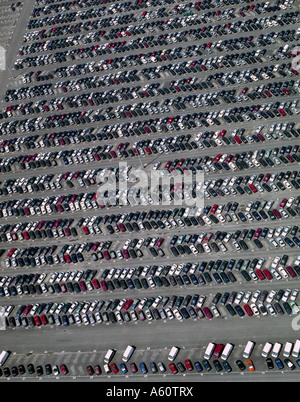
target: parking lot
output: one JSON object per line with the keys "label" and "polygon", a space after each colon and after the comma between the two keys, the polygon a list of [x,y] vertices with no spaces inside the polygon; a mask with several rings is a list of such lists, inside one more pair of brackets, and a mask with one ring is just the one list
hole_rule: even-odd
{"label": "parking lot", "polygon": [[[178,3],[173,0],[114,2],[76,0],[64,2],[35,0],[34,4],[8,2],[8,26],[16,26],[10,39],[7,32],[0,32],[7,44],[6,71],[2,71],[0,114],[0,257],[1,337],[2,349],[12,352],[1,369],[0,381],[150,381],[297,381],[300,368],[299,348],[300,206],[298,76],[299,6],[292,0],[281,0],[253,3],[247,0],[187,2]],[[129,361],[121,360],[127,345],[135,346]],[[168,356],[173,345],[180,349],[172,363]],[[113,359],[105,364],[104,357],[109,348],[115,351]],[[226,344],[233,346],[229,357],[220,358]],[[213,342],[215,355],[204,357],[208,344]],[[250,355],[245,358],[245,348],[249,341],[254,342]],[[272,347],[265,356],[261,354],[267,341]],[[152,183],[150,177],[162,180]]]}

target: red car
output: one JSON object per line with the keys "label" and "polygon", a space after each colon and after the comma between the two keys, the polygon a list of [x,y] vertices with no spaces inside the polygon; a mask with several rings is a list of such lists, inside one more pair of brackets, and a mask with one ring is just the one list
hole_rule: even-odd
{"label": "red car", "polygon": [[101,286],[103,291],[107,291],[108,290],[106,282],[105,282],[103,279],[100,283]]}
{"label": "red car", "polygon": [[142,321],[144,321],[146,318],[144,313],[143,310],[139,310],[138,313],[138,318]]}
{"label": "red car", "polygon": [[112,363],[110,366],[110,367],[114,374],[117,374],[119,370],[118,369],[115,363]]}
{"label": "red car", "polygon": [[284,110],[282,109],[278,109],[279,113],[283,116],[286,116],[286,114]]}
{"label": "red car", "polygon": [[177,374],[178,372],[178,371],[174,363],[170,363],[169,365],[170,371],[171,369],[172,374]]}
{"label": "red car", "polygon": [[136,365],[134,362],[130,364],[130,366],[132,373],[136,373],[138,370]]}
{"label": "red car", "polygon": [[93,285],[95,289],[99,289],[100,287],[99,281],[97,279],[93,279],[92,282]]}
{"label": "red car", "polygon": [[123,251],[122,249],[123,254],[125,259],[129,259],[130,257],[128,251],[124,249]]}
{"label": "red car", "polygon": [[31,309],[32,307],[32,306],[30,303],[29,306],[28,304],[23,312],[23,315],[27,315]]}
{"label": "red car", "polygon": [[25,240],[29,240],[30,238],[28,233],[26,230],[22,233]]}
{"label": "red car", "polygon": [[93,246],[91,250],[94,251],[96,251],[100,244],[100,242],[96,242]]}
{"label": "red car", "polygon": [[94,371],[92,366],[91,365],[87,365],[89,366],[86,366],[86,369],[88,373],[90,376],[94,374]]}
{"label": "red car", "polygon": [[253,193],[256,193],[258,191],[256,187],[252,184],[250,184],[249,187]]}
{"label": "red car", "polygon": [[62,293],[66,293],[67,292],[67,288],[65,284],[64,283],[60,285],[60,286]]}
{"label": "red car", "polygon": [[241,144],[242,142],[240,138],[236,135],[234,135],[234,138],[238,144]]}
{"label": "red car", "polygon": [[16,248],[12,248],[7,254],[7,257],[10,258],[13,254],[15,252]]}
{"label": "red car", "polygon": [[267,269],[263,269],[263,273],[266,277],[269,281],[270,280],[274,278],[273,277],[269,270]]}
{"label": "red car", "polygon": [[42,324],[43,325],[47,325],[48,324],[48,320],[46,316],[44,314],[40,316]]}
{"label": "red car", "polygon": [[292,278],[296,277],[297,275],[294,270],[291,266],[287,266],[286,269]]}
{"label": "red car", "polygon": [[157,246],[155,247],[160,247],[162,244],[164,240],[164,238],[159,238],[155,245]]}
{"label": "red car", "polygon": [[210,231],[206,236],[204,240],[207,242],[209,242],[211,238],[213,235],[212,231],[211,233]]}
{"label": "red car", "polygon": [[42,325],[41,321],[39,316],[34,316],[34,321],[36,326],[38,326],[38,327]]}
{"label": "red car", "polygon": [[284,198],[281,202],[280,204],[280,208],[284,208],[284,207],[286,204],[288,200],[286,199],[288,198]]}
{"label": "red car", "polygon": [[84,281],[79,281],[79,285],[82,291],[85,292],[87,289]]}
{"label": "red car", "polygon": [[110,260],[111,258],[109,253],[106,249],[103,253],[106,260]]}
{"label": "red car", "polygon": [[214,214],[216,211],[219,205],[218,204],[214,204],[210,212],[210,213]]}
{"label": "red car", "polygon": [[96,365],[95,364],[94,369],[96,375],[101,375],[101,371],[102,373],[100,366],[101,365]]}
{"label": "red car", "polygon": [[255,272],[259,278],[260,280],[264,280],[265,279],[265,275],[263,273],[260,269],[256,269],[258,270],[255,270]]}
{"label": "red car", "polygon": [[218,162],[222,156],[222,154],[217,154],[215,158],[214,157],[214,162]]}
{"label": "red car", "polygon": [[253,313],[249,305],[247,303],[246,305],[245,303],[244,308],[248,316],[252,316],[253,314]]}
{"label": "red car", "polygon": [[287,154],[289,155],[286,155],[286,158],[290,161],[288,162],[294,163],[295,160],[294,159],[291,155]]}
{"label": "red car", "polygon": [[126,231],[126,227],[121,223],[119,224],[119,228],[121,232],[125,232]]}
{"label": "red car", "polygon": [[133,302],[133,300],[132,299],[128,299],[123,307],[124,310],[128,310],[131,305]]}
{"label": "red car", "polygon": [[212,319],[213,317],[212,313],[211,312],[208,307],[204,307],[203,310],[204,314],[208,317],[206,318]]}
{"label": "red car", "polygon": [[181,167],[185,160],[184,158],[181,158],[179,162],[177,163],[177,167]]}
{"label": "red car", "polygon": [[193,369],[193,367],[191,361],[188,359],[187,358],[184,362],[188,371],[192,371]]}
{"label": "red car", "polygon": [[254,236],[255,240],[256,238],[257,240],[260,235],[262,231],[262,229],[260,228],[258,228],[255,233]]}
{"label": "red car", "polygon": [[64,255],[64,260],[65,258],[66,263],[71,263],[72,261],[69,255]]}
{"label": "red car", "polygon": [[68,370],[65,364],[61,364],[63,365],[60,365],[60,369],[63,375],[67,375],[69,371]]}
{"label": "red car", "polygon": [[85,227],[84,225],[83,230],[84,234],[87,235],[90,233],[86,225]]}

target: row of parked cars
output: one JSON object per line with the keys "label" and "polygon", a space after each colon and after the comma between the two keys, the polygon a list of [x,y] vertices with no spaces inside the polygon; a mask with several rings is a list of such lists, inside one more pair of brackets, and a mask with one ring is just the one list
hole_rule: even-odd
{"label": "row of parked cars", "polygon": [[289,258],[287,254],[281,257],[277,256],[268,268],[264,268],[265,259],[236,259],[224,260],[220,259],[193,263],[189,262],[185,264],[143,266],[127,268],[106,268],[101,274],[100,278],[96,278],[97,270],[77,270],[56,272],[52,273],[46,282],[47,273],[37,274],[19,274],[15,276],[5,276],[1,277],[0,285],[1,297],[7,297],[25,294],[35,295],[48,293],[77,293],[96,290],[107,291],[134,289],[146,289],[165,286],[205,285],[214,282],[219,283],[234,283],[238,280],[255,281],[275,278],[276,280],[297,278],[300,273],[299,268],[299,257],[294,261],[293,266],[287,265]]}
{"label": "row of parked cars", "polygon": [[[249,201],[245,212],[236,211],[238,203],[216,204],[212,206],[206,206],[204,211],[199,211],[182,208],[176,208],[172,210],[159,210],[140,213],[121,214],[101,217],[81,218],[76,224],[77,228],[82,226],[82,233],[86,235],[94,235],[102,232],[98,225],[111,222],[106,228],[109,233],[123,232],[130,229],[128,225],[132,225],[131,230],[143,231],[147,228],[160,229],[179,226],[208,225],[225,221],[239,221],[243,222],[264,219],[268,216],[275,219],[289,216],[284,209],[271,209],[273,200],[253,203]],[[19,249],[13,248],[7,253],[6,266],[42,265],[71,262],[75,263],[85,261],[82,252],[91,252],[92,261],[143,257],[142,248],[147,248],[153,256],[164,255],[162,248],[165,242],[165,238],[161,236],[153,237],[128,239],[121,249],[113,250],[113,241],[84,243],[70,246],[66,245],[60,252],[61,256],[53,253],[58,246]],[[262,240],[265,239],[276,248],[288,246],[292,248],[299,245],[298,233],[299,229],[297,225],[292,226],[281,226],[277,228],[263,227],[238,230],[234,232],[222,231],[175,235],[170,240],[170,249],[174,255],[183,254],[195,254],[214,251],[227,251],[226,243],[231,242],[236,250],[249,249],[245,240],[251,240],[257,248],[263,248]],[[22,239],[33,239],[41,237],[55,238],[63,236],[78,235],[76,227],[70,227],[74,221],[66,218],[62,219],[19,224],[15,226],[7,225],[2,226],[1,240],[11,242]],[[280,205],[287,205],[288,201],[285,197]],[[253,214],[249,212],[253,206]],[[6,230],[10,231],[5,234]],[[22,259],[23,255],[26,259]]]}
{"label": "row of parked cars", "polygon": [[[111,106],[105,109],[100,108],[96,109],[82,110],[75,112],[60,113],[46,116],[34,117],[31,119],[27,118],[20,120],[11,120],[3,122],[0,125],[2,134],[16,132],[36,131],[40,129],[49,129],[57,127],[65,127],[73,124],[77,125],[94,122],[106,121],[120,117],[127,119],[133,118],[134,115],[138,116],[137,112],[133,110],[131,105],[114,108]],[[297,113],[297,109],[293,107],[294,113],[288,106],[292,105],[291,101],[285,102],[272,102],[255,105],[219,110],[213,110],[205,112],[196,113],[195,121],[191,119],[191,115],[182,115],[190,120],[189,127],[194,127],[201,126],[220,125],[226,123],[243,122],[253,120],[274,118],[275,116],[280,117]],[[160,111],[157,107],[158,100],[151,103],[141,103],[140,108],[140,115],[148,115],[163,114],[167,106],[165,105],[160,106]],[[186,109],[186,100],[189,99],[193,102],[192,98],[183,99],[179,96],[172,105],[178,109]],[[146,132],[145,127],[148,127],[148,132],[151,132],[148,125],[152,126],[151,123],[153,119],[134,122],[138,129],[142,129]],[[196,95],[193,99],[196,100]],[[203,103],[198,99],[201,104]],[[144,107],[148,105],[148,108]]]}
{"label": "row of parked cars", "polygon": [[[294,80],[259,86],[257,91],[247,92],[247,96],[238,94],[236,89],[208,92],[204,94],[191,94],[161,101],[155,100],[144,102],[135,103],[131,105],[121,104],[123,99],[122,94],[126,94],[128,98],[128,91],[124,88],[117,90],[105,92],[96,92],[59,98],[55,97],[48,101],[44,99],[34,104],[31,102],[12,105],[6,108],[1,114],[4,118],[6,114],[12,117],[20,115],[33,114],[52,110],[63,110],[67,107],[80,107],[83,105],[92,106],[112,102],[118,102],[118,106],[113,110],[112,105],[105,109],[104,108],[101,116],[108,119],[134,116],[170,112],[170,108],[182,109],[182,104],[186,107],[189,103],[195,108],[205,105],[219,105],[225,101],[227,104],[239,102],[250,99],[260,98],[272,97],[272,93],[291,95],[292,93],[297,94],[297,90],[293,88]],[[175,86],[170,86],[167,93],[173,92],[178,92],[197,89],[198,85],[193,82],[190,78],[181,80],[176,86],[176,81],[170,82]],[[147,92],[142,90],[141,86],[134,87],[130,87],[134,98],[140,97],[144,98],[149,91],[155,95],[167,92],[167,86],[164,89],[158,88],[159,84],[151,84]],[[292,102],[289,101],[280,103],[278,101],[279,111],[283,110],[290,115],[299,113],[296,108],[297,102],[297,98]],[[272,117],[273,113],[269,110],[264,113],[261,108],[261,115],[256,112],[253,115],[257,118],[266,117],[264,118]],[[202,121],[196,118],[196,125],[194,121],[193,127],[201,125]],[[241,114],[240,123],[247,119],[246,114]],[[224,116],[225,110],[219,111],[219,117]],[[39,126],[39,118],[34,122],[35,126]],[[251,75],[251,69],[245,73]],[[220,78],[210,76],[213,78],[220,80]],[[224,76],[225,83],[227,77]],[[275,115],[278,111],[275,109]],[[180,126],[181,130],[185,128]],[[265,87],[269,88],[264,91]],[[215,120],[215,124],[219,125]]]}
{"label": "row of parked cars", "polygon": [[[242,280],[248,281],[268,278],[277,280],[290,278],[296,278],[299,273],[299,256],[292,265],[287,254],[281,257],[277,256],[268,268],[263,268],[266,263],[265,258],[243,259],[244,258],[225,260],[221,259],[183,264],[143,266],[127,268],[105,268],[97,280],[97,271],[89,269],[85,270],[79,270],[52,272],[48,278],[46,273],[8,275],[2,276],[0,281],[1,297],[8,296],[14,296],[22,294],[32,294],[77,292],[101,289],[103,291],[119,289],[146,289],[156,287],[167,286],[198,284],[197,277],[200,284],[210,283],[214,280],[219,283],[237,282],[236,275],[241,274]],[[232,270],[237,271],[233,274]]]}
{"label": "row of parked cars", "polygon": [[[180,322],[184,319],[199,319],[206,318],[210,319],[224,316],[227,312],[232,316],[258,316],[262,315],[281,316],[285,313],[289,315],[298,313],[300,309],[295,301],[300,290],[281,289],[277,291],[257,290],[253,292],[247,291],[216,293],[209,305],[204,307],[206,296],[197,294],[184,296],[161,296],[138,299],[130,299],[98,300],[91,302],[53,302],[30,305],[21,305],[18,309],[15,316],[9,316],[7,320],[9,326],[13,328],[20,327],[49,325],[66,326],[77,324],[82,324],[86,325],[98,323],[116,323],[159,320],[176,319]],[[218,303],[226,308],[224,310],[217,305]]]}
{"label": "row of parked cars", "polygon": [[54,374],[52,375],[57,376],[61,373],[62,375],[66,375],[70,372],[65,364],[57,365],[46,364],[44,367],[41,365],[36,365],[36,366],[31,363],[28,363],[25,368],[24,364],[20,364],[16,366],[0,368],[0,377],[4,376],[5,377],[16,377],[28,374],[31,375],[35,374],[39,377],[43,376],[44,374],[49,375]]}
{"label": "row of parked cars", "polygon": [[[236,32],[242,29],[246,32],[252,23],[256,30],[268,27],[275,19],[278,24],[283,25],[291,22],[291,18],[296,17],[291,13],[286,13],[283,15],[273,15],[272,18],[268,17],[256,18],[252,20],[246,20],[245,22],[239,21],[232,23],[225,23],[223,26],[219,24],[217,25],[204,26],[203,28],[198,28],[196,34],[199,39],[202,37],[222,35],[229,33]],[[144,36],[138,41],[131,41],[127,46],[126,41],[120,42],[109,42],[108,44],[101,45],[100,49],[111,52],[122,51],[133,49],[132,42],[139,48],[154,46],[159,42],[155,40],[152,43],[153,36]],[[173,23],[178,27],[184,25],[197,25],[208,21],[204,18],[198,19],[193,16],[184,16]],[[192,40],[197,37],[194,35],[195,29],[178,32],[175,32],[169,36],[169,43],[180,41],[187,41],[186,34],[192,35]],[[86,49],[81,48],[65,52],[59,52],[59,59],[66,54],[73,56],[75,58],[74,54],[86,55]],[[164,28],[170,28],[174,30],[175,26],[170,23],[169,26],[161,24],[158,26]],[[100,39],[102,37],[107,41],[108,36],[103,34],[103,30],[96,37]],[[87,49],[88,56],[94,56],[93,47]],[[146,33],[143,28],[136,28],[139,32],[137,33]],[[17,62],[17,68],[20,68],[20,58]],[[111,36],[115,35],[119,39],[121,35],[111,34]],[[152,31],[154,27],[153,23],[149,30]],[[27,61],[31,59],[31,57],[29,57],[24,59]],[[127,18],[132,18],[132,15],[128,15]],[[126,36],[129,37],[126,33],[131,31],[125,31]],[[268,10],[273,12],[276,10]],[[124,46],[117,46],[120,44]],[[33,59],[36,60],[37,56]]]}

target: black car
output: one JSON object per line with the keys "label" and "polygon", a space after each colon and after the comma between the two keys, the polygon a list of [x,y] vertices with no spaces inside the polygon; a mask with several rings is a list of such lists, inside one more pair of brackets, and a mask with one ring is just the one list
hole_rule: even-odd
{"label": "black car", "polygon": [[273,362],[271,358],[267,358],[266,360],[266,364],[268,369],[273,369],[274,367],[274,366]]}
{"label": "black car", "polygon": [[29,364],[27,365],[27,369],[29,373],[30,374],[34,374],[35,370],[34,366],[32,365],[34,364]]}
{"label": "black car", "polygon": [[240,371],[244,371],[246,368],[245,364],[240,360],[239,359],[235,361],[236,364]]}

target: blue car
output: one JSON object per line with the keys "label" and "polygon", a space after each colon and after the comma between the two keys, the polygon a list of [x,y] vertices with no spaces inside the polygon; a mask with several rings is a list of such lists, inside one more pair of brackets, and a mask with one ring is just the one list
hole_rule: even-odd
{"label": "blue car", "polygon": [[280,358],[275,358],[275,362],[277,365],[279,369],[283,369],[284,367],[284,366]]}
{"label": "blue car", "polygon": [[203,365],[207,371],[210,371],[212,368],[208,360],[207,359],[203,359],[202,362]]}
{"label": "blue car", "polygon": [[145,374],[149,371],[148,370],[144,362],[140,363],[140,368],[143,374]]}
{"label": "blue car", "polygon": [[203,368],[199,361],[195,361],[194,364],[195,367],[198,372],[204,371],[203,370]]}
{"label": "blue car", "polygon": [[124,363],[120,363],[120,368],[123,374],[126,374],[128,371],[126,365]]}

